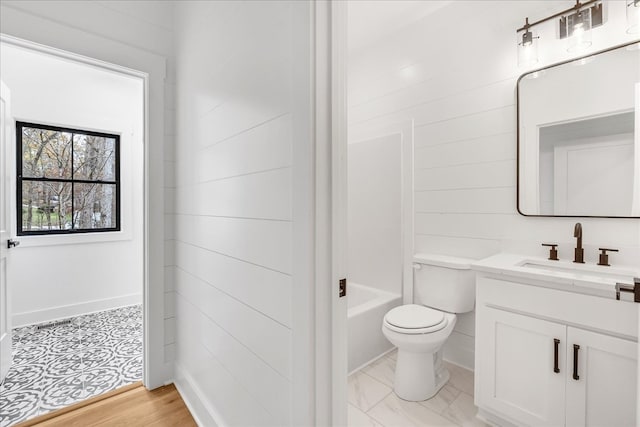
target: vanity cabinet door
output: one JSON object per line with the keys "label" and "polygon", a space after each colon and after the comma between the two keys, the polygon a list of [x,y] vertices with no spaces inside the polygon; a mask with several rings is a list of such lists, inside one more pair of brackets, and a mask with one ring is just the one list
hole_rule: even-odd
{"label": "vanity cabinet door", "polygon": [[504,415],[521,425],[552,426],[560,426],[565,424],[565,373],[566,326],[543,320],[482,306],[479,311],[479,329],[483,331],[481,336],[477,337],[481,353],[477,359],[482,373],[478,387],[480,395],[478,404]]}
{"label": "vanity cabinet door", "polygon": [[[579,426],[614,426],[619,427],[636,425],[637,346],[635,342],[623,339],[570,327],[568,326],[566,363],[569,370],[566,377],[567,402],[566,417],[566,425],[570,427]],[[579,346],[577,351],[576,379],[573,374],[574,356],[574,344]]]}

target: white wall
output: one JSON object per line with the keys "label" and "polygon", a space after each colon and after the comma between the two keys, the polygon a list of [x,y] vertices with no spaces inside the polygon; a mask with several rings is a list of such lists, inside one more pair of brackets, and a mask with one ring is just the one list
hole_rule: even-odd
{"label": "white wall", "polygon": [[400,133],[349,144],[348,152],[348,276],[350,281],[377,289],[402,295],[403,260],[402,235],[402,162],[401,154],[402,136]]}
{"label": "white wall", "polygon": [[[559,257],[568,259],[574,246],[572,235],[574,218],[526,218],[516,213],[516,141],[515,86],[517,77],[527,70],[517,69],[516,32],[527,16],[533,21],[573,5],[570,1],[548,1],[526,2],[512,1],[478,2],[451,2],[451,3],[418,21],[368,47],[350,51],[349,78],[349,133],[357,133],[381,120],[404,120],[413,118],[415,122],[415,252],[428,252],[470,257],[479,259],[503,250],[524,252],[546,257],[542,242],[559,242]],[[609,245],[622,251],[611,259],[613,264],[637,264],[640,257],[640,220],[582,219],[586,262],[597,263],[597,245]],[[445,350],[445,357],[465,366],[473,366],[474,314],[461,315]],[[624,1],[606,2],[609,23],[594,30],[594,51],[633,39],[624,30]],[[552,25],[544,31],[546,47],[540,46],[540,66],[568,59],[563,41],[555,40],[555,30]]]}
{"label": "white wall", "polygon": [[57,236],[20,236],[21,245],[12,253],[12,306],[13,324],[17,326],[77,315],[89,312],[142,302],[143,198],[143,108],[144,92],[142,79],[117,74],[105,70],[0,43],[0,67],[2,79],[11,90],[13,115],[15,120],[120,134],[121,228],[120,232]]}
{"label": "white wall", "polygon": [[177,85],[175,233],[176,245],[176,378],[178,386],[203,424],[238,425],[290,425],[292,410],[292,375],[293,257],[292,186],[294,107],[294,81],[303,82],[299,94],[309,93],[308,81],[302,81],[294,71],[293,54],[296,27],[308,36],[308,25],[295,22],[295,2],[181,2],[176,5],[176,45]]}
{"label": "white wall", "polygon": [[147,156],[149,215],[148,275],[149,291],[146,297],[149,303],[145,315],[151,325],[147,337],[145,383],[148,387],[157,387],[172,377],[172,364],[174,349],[172,264],[173,258],[171,209],[163,207],[167,199],[167,206],[174,206],[171,198],[173,147],[173,86],[174,79],[172,34],[173,3],[165,1],[74,1],[62,0],[40,1],[4,1],[0,2],[0,32],[6,34],[145,72],[149,75],[147,91],[149,124]]}

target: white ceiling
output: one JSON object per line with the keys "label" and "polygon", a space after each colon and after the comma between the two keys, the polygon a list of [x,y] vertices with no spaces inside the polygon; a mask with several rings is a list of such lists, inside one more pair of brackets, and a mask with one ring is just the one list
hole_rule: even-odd
{"label": "white ceiling", "polygon": [[362,48],[379,39],[389,35],[451,3],[451,1],[421,0],[348,0],[348,29],[349,49],[354,50]]}

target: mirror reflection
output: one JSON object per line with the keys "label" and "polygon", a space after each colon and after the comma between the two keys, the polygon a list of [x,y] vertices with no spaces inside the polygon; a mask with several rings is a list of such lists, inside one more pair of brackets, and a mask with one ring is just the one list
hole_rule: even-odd
{"label": "mirror reflection", "polygon": [[640,217],[640,139],[638,129],[640,116],[640,43],[634,43],[604,52],[523,75],[518,82],[518,210],[522,215],[565,216]]}

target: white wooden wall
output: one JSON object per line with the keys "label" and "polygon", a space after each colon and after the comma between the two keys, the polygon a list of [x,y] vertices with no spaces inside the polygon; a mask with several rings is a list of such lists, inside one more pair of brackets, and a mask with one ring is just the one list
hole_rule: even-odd
{"label": "white wooden wall", "polygon": [[176,380],[183,394],[206,409],[194,412],[202,421],[228,425],[287,425],[291,423],[292,337],[292,69],[292,7],[290,2],[196,2],[176,4],[176,38],[177,88],[175,226]]}

